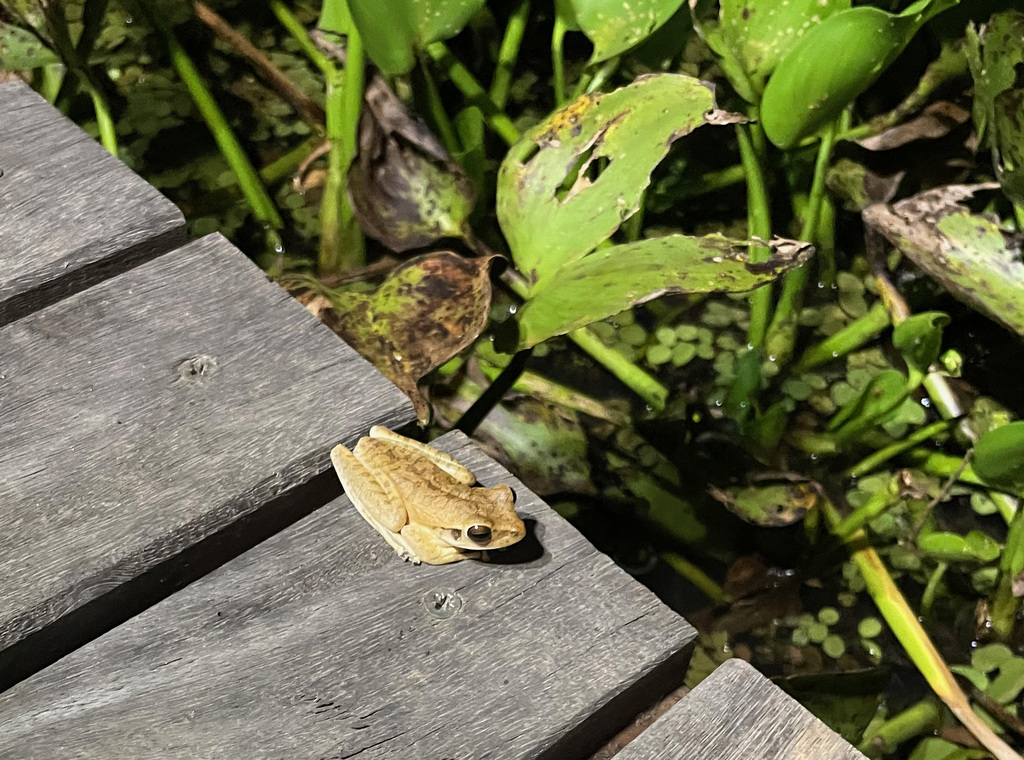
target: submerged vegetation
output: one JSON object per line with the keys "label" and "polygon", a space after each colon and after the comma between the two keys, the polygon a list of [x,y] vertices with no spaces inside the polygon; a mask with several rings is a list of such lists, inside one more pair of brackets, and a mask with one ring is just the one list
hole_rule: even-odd
{"label": "submerged vegetation", "polygon": [[689,678],[694,683],[725,656],[749,658],[871,757],[1017,758],[1024,731],[1017,714],[1024,688],[1024,516],[1024,396],[1019,372],[1024,364],[1024,14],[1008,3],[931,0],[851,6],[850,0],[726,0],[688,4],[678,0],[445,1],[441,0],[206,2],[179,0],[5,0],[0,7],[0,68],[22,77],[185,210],[193,235],[222,231],[409,395],[423,424],[472,433],[593,541],[690,618],[702,633]]}

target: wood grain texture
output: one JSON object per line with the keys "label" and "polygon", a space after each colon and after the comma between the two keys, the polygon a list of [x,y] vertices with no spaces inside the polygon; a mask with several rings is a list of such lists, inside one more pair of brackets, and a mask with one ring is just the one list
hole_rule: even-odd
{"label": "wood grain texture", "polygon": [[[693,630],[460,434],[452,432],[437,443],[472,469],[483,484],[510,483],[517,494],[517,509],[528,525],[528,538],[484,564],[470,560],[440,567],[402,563],[344,496],[0,696],[0,758],[386,758],[582,758],[634,713],[640,700],[650,702],[665,675],[678,679]],[[435,589],[453,589],[464,605],[455,616],[443,620],[427,612],[423,597]]]}
{"label": "wood grain texture", "polygon": [[18,666],[4,651],[97,599],[108,595],[245,517],[252,524],[261,508],[329,469],[329,449],[339,441],[353,442],[374,423],[397,426],[413,418],[409,403],[400,392],[221,237],[214,234],[0,328],[0,558],[0,672]]}
{"label": "wood grain texture", "polygon": [[0,83],[0,325],[4,325],[90,285],[185,243],[185,222],[177,208],[22,82]]}
{"label": "wood grain texture", "polygon": [[742,660],[732,659],[725,663],[616,756],[617,760],[691,760],[698,757],[719,760],[865,760],[864,756],[799,704]]}

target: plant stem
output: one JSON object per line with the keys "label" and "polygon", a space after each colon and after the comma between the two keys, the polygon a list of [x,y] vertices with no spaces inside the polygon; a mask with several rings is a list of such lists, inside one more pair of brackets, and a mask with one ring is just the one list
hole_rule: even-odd
{"label": "plant stem", "polygon": [[821,342],[808,348],[793,367],[793,374],[807,371],[813,368],[858,349],[873,339],[890,324],[890,315],[882,303],[876,303],[868,312]]}
{"label": "plant stem", "polygon": [[316,46],[305,27],[291,12],[281,0],[271,0],[270,8],[282,25],[289,33],[296,42],[303,53],[318,70],[326,76],[334,72],[336,67],[329,57]]}
{"label": "plant stem", "polygon": [[564,39],[567,32],[567,24],[562,14],[556,12],[551,39],[551,49],[553,73],[554,103],[556,109],[561,108],[565,103],[564,43]]}
{"label": "plant stem", "polygon": [[663,410],[668,397],[668,389],[655,378],[639,367],[616,350],[605,345],[591,329],[584,327],[569,333],[568,337],[594,359],[645,401],[648,406],[655,412]]}
{"label": "plant stem", "polygon": [[220,151],[234,173],[244,196],[256,219],[270,229],[280,229],[283,225],[281,218],[271,198],[260,180],[258,172],[253,166],[194,64],[178,41],[170,27],[158,12],[150,12],[144,2],[141,7],[168,47],[172,64],[188,90],[192,99],[210,130]]}
{"label": "plant stem", "polygon": [[[736,130],[742,166],[746,177],[748,238],[756,237],[764,241],[771,240],[770,205],[761,161],[749,134],[757,125],[737,124]],[[756,289],[749,294],[750,312],[750,323],[748,331],[748,342],[756,348],[763,344],[768,325],[772,304],[772,288],[770,284]],[[754,263],[767,261],[770,256],[770,249],[763,245],[751,245],[748,250],[749,260]]]}
{"label": "plant stem", "polygon": [[717,604],[731,601],[731,597],[715,581],[696,565],[678,554],[670,552],[665,552],[660,555],[673,569],[703,593],[713,602]]}
{"label": "plant stem", "polygon": [[[227,23],[224,19],[204,2],[194,0],[193,7],[196,17],[206,25],[222,40],[231,46],[252,65],[261,76],[296,112],[316,133],[323,135],[325,115],[323,109],[307,95],[259,49]],[[301,24],[279,0],[272,0],[272,6],[277,5],[273,10],[278,18],[287,17],[301,28]]]}
{"label": "plant stem", "polygon": [[471,437],[478,426],[492,409],[497,405],[523,372],[533,352],[532,347],[516,353],[493,381],[459,419],[454,427]]}
{"label": "plant stem", "polygon": [[950,430],[954,423],[948,420],[941,420],[920,428],[901,440],[876,451],[848,469],[844,474],[848,477],[858,478],[874,470],[889,460],[918,445]]}
{"label": "plant stem", "polygon": [[701,195],[738,184],[745,181],[747,177],[745,167],[741,164],[737,164],[724,169],[708,172],[701,175],[695,180],[681,183],[675,188],[674,195],[678,200]]}
{"label": "plant stem", "polygon": [[455,154],[459,151],[460,146],[451,122],[444,107],[435,80],[422,57],[419,61],[419,70],[422,76],[427,96],[427,108],[437,132],[446,151],[451,155]]}
{"label": "plant stem", "polygon": [[[811,263],[807,262],[802,267],[790,271],[786,274],[775,314],[769,327],[766,342],[768,353],[783,362],[791,356],[796,338],[798,314],[803,301],[804,290],[808,281]],[[825,182],[836,125],[831,125],[822,134],[816,159],[812,184],[800,237],[802,241],[813,242],[819,221],[819,215],[825,190]]]}
{"label": "plant stem", "polygon": [[857,747],[860,751],[870,757],[876,757],[894,752],[901,743],[923,734],[930,733],[941,726],[942,716],[938,703],[934,698],[929,697],[915,704],[891,718],[875,730],[870,737],[866,737]]}
{"label": "plant stem", "polygon": [[318,272],[323,275],[365,266],[365,241],[345,191],[348,171],[356,154],[360,111],[364,92],[365,62],[362,41],[348,10],[347,2],[340,0],[331,7],[339,16],[334,20],[346,35],[345,64],[341,73],[329,60],[325,78],[327,86],[326,109],[327,135],[331,143],[328,159],[328,171],[321,204],[321,236],[318,257]]}
{"label": "plant stem", "polygon": [[510,17],[499,49],[495,72],[489,91],[489,97],[498,109],[503,109],[506,103],[514,69],[525,32],[530,10],[530,0],[522,0]]}
{"label": "plant stem", "polygon": [[519,132],[507,115],[493,102],[484,89],[468,70],[450,52],[443,43],[436,42],[426,46],[426,52],[442,69],[448,78],[466,98],[468,105],[476,105],[484,115],[486,124],[504,141],[510,146],[519,140]]}
{"label": "plant stem", "polygon": [[[934,692],[982,745],[999,760],[1021,760],[1020,756],[995,734],[983,720],[973,712],[969,702],[916,616],[863,532],[859,530],[843,539],[854,562],[864,579],[869,593],[889,627]],[[842,517],[828,499],[822,499],[822,509],[831,529],[840,524]]]}

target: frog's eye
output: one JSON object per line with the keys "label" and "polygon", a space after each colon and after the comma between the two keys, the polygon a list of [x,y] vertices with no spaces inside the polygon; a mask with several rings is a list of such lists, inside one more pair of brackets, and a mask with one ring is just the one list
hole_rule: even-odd
{"label": "frog's eye", "polygon": [[473,525],[466,530],[466,534],[470,540],[476,543],[483,544],[488,542],[491,537],[491,528],[483,525]]}

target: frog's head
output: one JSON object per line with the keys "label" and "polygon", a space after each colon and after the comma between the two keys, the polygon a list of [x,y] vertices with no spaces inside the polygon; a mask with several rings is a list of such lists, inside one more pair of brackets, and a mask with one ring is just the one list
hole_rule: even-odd
{"label": "frog's head", "polygon": [[521,540],[526,534],[525,524],[515,512],[513,491],[506,485],[500,485],[489,488],[480,487],[471,489],[473,507],[465,511],[463,520],[456,526],[441,531],[441,536],[444,541],[452,546],[466,550],[483,550],[507,547]]}

